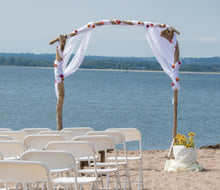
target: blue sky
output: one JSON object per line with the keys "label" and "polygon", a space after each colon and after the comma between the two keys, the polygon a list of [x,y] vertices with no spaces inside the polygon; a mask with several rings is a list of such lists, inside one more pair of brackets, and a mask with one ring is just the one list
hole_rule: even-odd
{"label": "blue sky", "polygon": [[[220,56],[220,26],[219,22],[220,16],[220,0],[123,0],[30,0],[1,0],[1,4],[0,19],[1,23],[0,36],[0,52],[11,53],[55,53],[56,45],[49,45],[49,41],[61,34],[69,33],[91,21],[98,21],[104,19],[134,20],[139,21],[149,21],[158,23],[171,25],[181,32],[179,39],[181,57],[207,57]],[[143,27],[133,26],[103,26],[93,30],[91,41],[87,51],[87,55],[139,57],[146,57],[153,56],[145,38]]]}

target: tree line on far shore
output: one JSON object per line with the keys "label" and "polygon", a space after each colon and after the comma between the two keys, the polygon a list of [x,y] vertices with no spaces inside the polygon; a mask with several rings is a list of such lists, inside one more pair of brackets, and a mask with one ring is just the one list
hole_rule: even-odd
{"label": "tree line on far shore", "polygon": [[[86,56],[80,68],[91,69],[108,69],[131,70],[144,70],[163,71],[160,65],[154,57],[115,57],[93,56]],[[19,54],[9,53],[0,53],[0,66],[16,66],[39,67],[53,67],[53,63],[55,58],[55,54],[41,54],[23,53]],[[181,58],[182,64],[179,71],[202,72],[220,72],[220,57],[213,57],[209,58]]]}

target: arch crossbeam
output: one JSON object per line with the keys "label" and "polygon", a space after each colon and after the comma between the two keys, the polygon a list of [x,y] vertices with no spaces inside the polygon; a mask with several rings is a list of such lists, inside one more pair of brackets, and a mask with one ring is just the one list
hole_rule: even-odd
{"label": "arch crossbeam", "polygon": [[[94,22],[90,22],[82,27],[78,29],[77,29],[72,32],[68,34],[66,34],[63,36],[67,39],[71,37],[75,36],[84,32],[95,28],[96,27],[102,26],[105,25],[115,25],[126,26],[131,25],[144,26],[148,27],[153,26],[157,26],[163,28],[171,28],[178,34],[180,34],[178,30],[177,30],[171,26],[165,24],[161,24],[149,22],[133,21],[123,21],[115,19],[116,20],[105,20]],[[49,42],[51,45],[59,41],[59,37],[57,37]]]}

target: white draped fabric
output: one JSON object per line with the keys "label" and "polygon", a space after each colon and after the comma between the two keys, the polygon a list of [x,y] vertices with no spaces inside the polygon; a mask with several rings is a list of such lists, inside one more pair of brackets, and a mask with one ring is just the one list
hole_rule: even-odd
{"label": "white draped fabric", "polygon": [[55,74],[55,88],[57,98],[58,96],[58,90],[57,86],[59,82],[63,81],[64,79],[65,78],[74,73],[80,66],[84,58],[89,42],[91,34],[91,30],[90,30],[86,32],[84,37],[82,40],[81,44],[76,53],[70,62],[69,62],[70,57],[72,54],[74,50],[76,45],[79,40],[80,35],[77,35],[73,37],[68,39],[66,43],[65,48],[63,53],[61,52],[59,46],[57,47],[57,51],[59,51],[59,55],[61,56],[63,60],[59,62],[60,61],[55,60],[55,65],[56,65],[54,70]]}
{"label": "white draped fabric", "polygon": [[175,64],[174,61],[174,54],[177,47],[177,38],[175,32],[172,41],[169,41],[163,37],[161,37],[161,31],[164,29],[160,27],[152,27],[148,26],[150,27],[146,27],[146,35],[147,39],[152,51],[153,51],[154,55],[160,64],[166,74],[172,79],[173,83],[172,82],[173,90],[179,90],[180,86],[179,85],[179,77],[178,73],[181,62],[178,60]]}
{"label": "white draped fabric", "polygon": [[[173,81],[172,84],[173,90],[179,89],[179,78],[178,73],[181,62],[180,61],[174,62],[174,54],[177,47],[177,37],[175,33],[173,39],[169,41],[160,35],[161,31],[165,29],[172,29],[167,25],[163,25],[155,23],[147,22],[130,21],[110,20],[104,20],[95,23],[91,22],[84,26],[73,32],[74,36],[67,36],[66,45],[62,54],[58,45],[57,50],[62,60],[60,61],[55,60],[54,64],[55,68],[54,70],[55,76],[56,95],[58,95],[57,85],[67,77],[76,71],[80,66],[84,58],[89,42],[91,34],[91,30],[98,26],[105,25],[136,25],[144,27],[146,32],[146,37],[151,48],[156,58],[160,64],[163,69]],[[72,55],[82,33],[85,34],[82,40],[81,44],[78,49],[72,60],[69,63],[70,56]]]}
{"label": "white draped fabric", "polygon": [[175,159],[167,160],[165,166],[164,170],[168,172],[185,171],[201,171],[203,168],[204,167],[196,162],[197,158],[196,149],[194,148],[187,148],[183,145],[174,145],[173,150],[173,152]]}

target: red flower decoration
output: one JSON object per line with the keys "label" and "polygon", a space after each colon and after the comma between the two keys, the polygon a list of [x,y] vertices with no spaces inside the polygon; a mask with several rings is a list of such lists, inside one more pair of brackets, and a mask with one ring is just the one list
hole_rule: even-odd
{"label": "red flower decoration", "polygon": [[60,78],[64,78],[64,75],[62,74],[60,74]]}
{"label": "red flower decoration", "polygon": [[64,81],[64,78],[62,78],[62,81]]}
{"label": "red flower decoration", "polygon": [[163,27],[166,27],[166,24],[163,24]]}
{"label": "red flower decoration", "polygon": [[177,83],[179,80],[179,78],[176,78]]}
{"label": "red flower decoration", "polygon": [[92,25],[92,28],[95,28],[95,25]]}
{"label": "red flower decoration", "polygon": [[149,28],[149,25],[146,25],[147,28]]}
{"label": "red flower decoration", "polygon": [[175,68],[175,65],[173,63],[172,68]]}
{"label": "red flower decoration", "polygon": [[57,80],[53,81],[56,83],[57,83]]}
{"label": "red flower decoration", "polygon": [[175,84],[173,83],[171,83],[171,86],[175,86]]}
{"label": "red flower decoration", "polygon": [[116,20],[117,24],[120,24],[122,22],[120,20]]}
{"label": "red flower decoration", "polygon": [[54,67],[57,67],[57,64],[53,64]]}
{"label": "red flower decoration", "polygon": [[173,43],[172,39],[171,41],[170,39],[170,43]]}
{"label": "red flower decoration", "polygon": [[138,24],[140,25],[141,23],[139,20]]}
{"label": "red flower decoration", "polygon": [[153,22],[152,24],[151,22],[150,26],[154,26]]}
{"label": "red flower decoration", "polygon": [[78,33],[77,29],[76,31],[75,29],[75,33]]}
{"label": "red flower decoration", "polygon": [[178,61],[179,66],[181,63],[181,61]]}
{"label": "red flower decoration", "polygon": [[90,26],[88,23],[87,27],[89,28]]}

